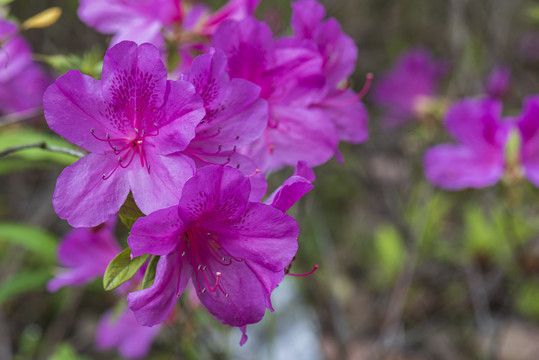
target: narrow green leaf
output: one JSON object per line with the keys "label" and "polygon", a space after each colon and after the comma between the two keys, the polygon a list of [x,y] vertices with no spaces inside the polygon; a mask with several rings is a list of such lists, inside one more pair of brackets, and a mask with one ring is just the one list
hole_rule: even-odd
{"label": "narrow green leaf", "polygon": [[136,204],[132,195],[132,193],[129,193],[128,197],[120,209],[119,214],[120,219],[125,226],[129,229],[131,229],[136,220],[141,217],[145,216],[141,211]]}
{"label": "narrow green leaf", "polygon": [[138,270],[147,261],[151,254],[144,254],[131,260],[131,253],[129,248],[126,248],[113,259],[109,264],[104,275],[103,282],[104,289],[108,291],[118,287],[133,277]]}
{"label": "narrow green leaf", "polygon": [[38,255],[42,259],[48,262],[55,262],[55,252],[57,245],[57,241],[56,237],[42,229],[25,224],[7,223],[0,223],[0,242],[3,241],[18,245]]}
{"label": "narrow green leaf", "polygon": [[41,271],[25,271],[17,273],[3,281],[0,287],[0,306],[12,299],[20,295],[36,290],[44,288],[47,281],[51,278],[51,274],[45,271],[39,270]]}
{"label": "narrow green leaf", "polygon": [[141,289],[145,289],[153,285],[153,284],[155,277],[157,264],[159,260],[160,256],[152,256],[152,257],[147,267],[147,269],[144,276]]}

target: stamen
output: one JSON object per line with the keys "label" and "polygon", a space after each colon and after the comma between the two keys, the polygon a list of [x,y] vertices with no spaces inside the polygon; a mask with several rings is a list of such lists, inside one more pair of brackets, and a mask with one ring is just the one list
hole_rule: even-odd
{"label": "stamen", "polygon": [[254,173],[250,175],[246,176],[249,177],[253,177],[260,173],[261,171],[260,169],[256,169]]}
{"label": "stamen", "polygon": [[303,277],[308,276],[314,273],[319,267],[316,263],[313,268],[310,272],[302,274],[294,274],[287,271],[289,271],[289,267],[286,271],[285,269],[285,274],[290,276],[299,277]]}
{"label": "stamen", "polygon": [[[371,73],[366,74],[366,80],[364,85],[358,94],[350,98],[339,101],[333,101],[330,99],[329,101],[325,101],[325,103],[334,106],[345,106],[353,104],[362,99],[368,92],[371,86],[374,75]],[[344,93],[349,88],[345,88],[334,96],[337,97]]]}

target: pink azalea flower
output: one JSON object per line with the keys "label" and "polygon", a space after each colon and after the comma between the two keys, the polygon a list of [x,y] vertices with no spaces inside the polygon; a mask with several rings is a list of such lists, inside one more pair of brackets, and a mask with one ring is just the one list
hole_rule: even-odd
{"label": "pink azalea flower", "polygon": [[267,122],[268,110],[267,102],[259,97],[260,93],[260,87],[244,79],[230,79],[226,71],[227,61],[223,51],[211,48],[209,54],[198,56],[192,66],[190,71],[183,79],[193,83],[198,94],[203,98],[206,115],[202,121],[197,127],[195,136],[183,153],[191,157],[199,167],[211,164],[234,166],[239,169],[245,176],[255,174],[250,177],[251,185],[251,201],[259,201],[266,192],[267,185],[262,173],[256,173],[256,166],[252,160],[241,154],[237,150],[249,144],[260,137],[264,131]]}
{"label": "pink azalea flower", "polygon": [[54,292],[64,286],[80,286],[88,283],[99,277],[102,277],[109,263],[121,250],[113,235],[115,221],[111,221],[97,228],[82,228],[74,229],[65,236],[59,245],[57,252],[58,262],[65,267],[47,284],[48,291]]}
{"label": "pink azalea flower", "polygon": [[525,99],[523,109],[517,120],[517,125],[520,135],[521,142],[520,155],[520,161],[523,173],[526,178],[535,185],[539,187],[539,96],[535,95]]}
{"label": "pink azalea flower", "polygon": [[[424,158],[424,168],[426,177],[431,183],[448,190],[458,190],[466,188],[479,188],[495,184],[503,175],[505,171],[505,148],[510,130],[514,123],[510,121],[503,122],[501,116],[501,104],[498,100],[487,98],[483,99],[467,99],[456,103],[448,111],[445,117],[445,124],[450,135],[460,144],[445,144],[436,146],[428,150]],[[525,126],[526,122],[521,122],[521,127]]]}
{"label": "pink azalea flower", "polygon": [[[128,242],[134,256],[148,253],[161,256],[157,266],[154,284],[149,288],[128,294],[128,304],[140,324],[151,326],[163,321],[191,280],[200,300],[220,322],[245,329],[245,325],[258,322],[262,319],[266,308],[272,309],[270,294],[283,279],[285,269],[291,261],[297,249],[298,226],[294,219],[283,213],[291,203],[282,203],[278,209],[268,205],[249,201],[250,181],[234,168],[218,166],[207,166],[199,169],[193,178],[186,183],[179,205],[158,211],[138,220],[133,227]],[[295,197],[289,194],[282,198]],[[247,339],[244,334],[242,343]]]}
{"label": "pink azalea flower", "polygon": [[200,4],[194,4],[181,0],[81,0],[78,15],[87,24],[106,34],[114,34],[111,46],[125,40],[135,41],[139,44],[147,42],[151,43],[162,49],[164,48],[164,39],[168,38],[178,43],[182,69],[187,69],[194,58],[194,54],[206,52],[209,39],[219,24],[228,19],[240,20],[245,17],[253,14],[260,0],[230,0],[225,6],[213,13],[208,7]]}
{"label": "pink azalea flower", "polygon": [[294,165],[299,161],[305,161],[312,167],[323,163],[333,156],[338,142],[338,134],[333,123],[321,109],[309,106],[322,100],[325,94],[325,78],[323,72],[323,58],[311,42],[293,38],[285,38],[274,41],[273,36],[267,25],[248,17],[240,22],[228,21],[219,27],[213,37],[212,45],[224,51],[228,58],[228,70],[231,77],[250,80],[261,87],[261,97],[268,101],[269,109],[269,120],[263,136],[242,152],[253,158],[263,172],[276,170],[286,165]]}
{"label": "pink azalea flower", "polygon": [[31,111],[41,107],[43,94],[46,88],[50,83],[49,79],[38,64],[32,61],[32,55],[30,47],[24,39],[18,35],[18,30],[17,25],[4,19],[0,19],[0,42],[2,46],[0,53],[0,113],[9,113]]}
{"label": "pink azalea flower", "polygon": [[136,203],[145,214],[177,203],[184,183],[193,175],[194,165],[190,158],[179,153],[185,149],[195,134],[195,128],[205,115],[202,101],[191,84],[185,81],[167,81],[167,74],[156,47],[149,44],[138,46],[132,42],[122,42],[109,50],[105,56],[101,82],[76,71],[70,71],[56,80],[47,90],[44,97],[45,116],[50,128],[71,142],[80,146],[91,153],[65,169],[59,177],[53,198],[53,205],[58,215],[75,227],[88,227],[97,225],[107,220],[117,213],[131,190]]}
{"label": "pink azalea flower", "polygon": [[356,66],[358,50],[353,40],[342,32],[340,25],[336,19],[323,20],[326,14],[323,6],[314,0],[300,0],[292,4],[293,11],[291,21],[295,36],[300,39],[306,39],[314,42],[323,59],[322,71],[326,78],[327,94],[316,106],[323,110],[335,126],[340,140],[355,143],[364,142],[368,137],[367,121],[368,117],[366,109],[360,100],[364,95],[365,91],[358,95],[348,88],[340,89],[339,87],[353,72]]}
{"label": "pink azalea flower", "polygon": [[427,50],[419,49],[414,49],[401,54],[398,58],[393,68],[380,78],[376,82],[373,89],[373,101],[386,111],[382,119],[386,126],[393,127],[401,125],[414,119],[418,114],[418,108],[424,101],[434,97],[436,93],[437,84],[446,71],[443,62],[435,61]]}
{"label": "pink azalea flower", "polygon": [[486,93],[491,97],[496,98],[503,99],[507,94],[509,90],[509,86],[511,78],[511,70],[507,67],[503,66],[499,66],[494,68],[487,80],[485,88]]}
{"label": "pink azalea flower", "polygon": [[124,308],[119,314],[114,314],[112,310],[108,310],[102,317],[98,325],[95,341],[97,348],[104,350],[113,348],[117,348],[120,355],[125,358],[130,359],[144,358],[148,353],[155,338],[163,328],[160,325],[149,327],[139,325],[133,314],[128,308]]}

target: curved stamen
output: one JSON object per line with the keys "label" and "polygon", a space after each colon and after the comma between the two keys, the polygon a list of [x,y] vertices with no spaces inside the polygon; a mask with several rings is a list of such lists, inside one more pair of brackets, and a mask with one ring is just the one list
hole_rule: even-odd
{"label": "curved stamen", "polygon": [[294,274],[289,272],[290,269],[285,270],[285,274],[290,276],[299,277],[303,277],[308,276],[314,273],[319,267],[319,265],[315,264],[312,270],[309,272],[302,274]]}
{"label": "curved stamen", "polygon": [[[358,94],[350,98],[341,100],[334,100],[330,99],[325,101],[324,103],[329,105],[336,106],[345,106],[353,104],[361,100],[368,92],[371,86],[374,75],[371,73],[366,74],[366,80],[364,85]],[[344,89],[335,95],[334,97],[338,97],[348,90],[348,86]]]}

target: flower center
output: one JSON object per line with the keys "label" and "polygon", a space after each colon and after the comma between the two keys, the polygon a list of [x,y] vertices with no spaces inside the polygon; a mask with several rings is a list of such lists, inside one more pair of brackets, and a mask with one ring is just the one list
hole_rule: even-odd
{"label": "flower center", "polygon": [[187,230],[186,234],[187,251],[182,252],[182,256],[189,256],[192,265],[195,272],[195,279],[194,284],[200,293],[220,291],[227,297],[229,296],[220,279],[223,273],[212,267],[221,265],[226,267],[230,266],[233,262],[242,262],[242,260],[231,255],[219,242],[217,236],[208,232],[199,224],[198,224]]}
{"label": "flower center", "polygon": [[136,127],[135,130],[135,138],[111,138],[109,133],[106,133],[105,138],[101,138],[96,135],[93,128],[90,130],[93,137],[97,140],[107,142],[112,150],[113,154],[118,156],[117,163],[115,167],[111,170],[109,174],[103,174],[102,178],[105,180],[109,179],[115,172],[119,168],[126,168],[130,166],[137,154],[139,155],[141,167],[147,167],[148,174],[150,171],[150,166],[145,155],[144,147],[145,137],[154,137],[159,135],[159,130],[156,123],[152,123],[155,128],[155,133],[147,133],[145,129],[140,132]]}

